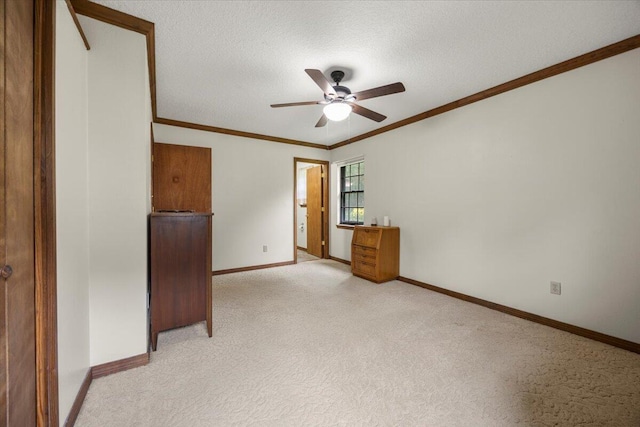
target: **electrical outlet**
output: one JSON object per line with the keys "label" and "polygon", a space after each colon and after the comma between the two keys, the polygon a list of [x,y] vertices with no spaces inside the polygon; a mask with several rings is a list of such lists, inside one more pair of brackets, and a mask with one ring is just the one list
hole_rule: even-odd
{"label": "electrical outlet", "polygon": [[267,245],[263,245],[263,252],[266,252],[264,253],[268,252],[268,248]]}
{"label": "electrical outlet", "polygon": [[551,281],[550,284],[550,293],[553,294],[557,295],[561,295],[561,283],[559,282]]}

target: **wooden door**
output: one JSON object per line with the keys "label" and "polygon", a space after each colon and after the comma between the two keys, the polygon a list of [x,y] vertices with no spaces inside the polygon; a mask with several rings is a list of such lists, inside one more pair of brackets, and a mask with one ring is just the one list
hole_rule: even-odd
{"label": "wooden door", "polygon": [[158,143],[154,143],[153,156],[153,207],[155,212],[163,210],[190,210],[196,212],[211,212],[212,208],[211,201],[211,148],[205,148]]}
{"label": "wooden door", "polygon": [[0,425],[19,426],[32,426],[36,424],[35,296],[34,219],[33,145],[34,141],[33,124],[34,120],[33,97],[33,44],[34,10],[33,1],[3,0],[0,4],[0,24],[2,31],[0,46],[0,122],[3,127],[0,137],[0,235],[0,266],[2,270],[0,304]]}
{"label": "wooden door", "polygon": [[322,166],[317,166],[307,169],[306,173],[307,185],[307,252],[312,255],[319,257],[323,257],[323,247],[322,243],[323,235],[323,214],[322,210],[323,204],[323,191]]}

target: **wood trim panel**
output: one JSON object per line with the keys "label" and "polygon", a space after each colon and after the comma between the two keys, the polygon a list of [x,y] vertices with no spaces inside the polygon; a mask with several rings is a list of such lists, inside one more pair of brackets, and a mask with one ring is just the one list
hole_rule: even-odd
{"label": "wood trim panel", "polygon": [[94,366],[91,369],[91,373],[92,379],[94,379],[120,372],[139,367],[147,365],[150,359],[149,352],[138,355]]}
{"label": "wood trim panel", "polygon": [[329,149],[329,147],[325,145],[289,139],[266,135],[247,132],[223,128],[175,120],[157,117],[153,119],[155,123],[179,127],[217,133],[268,141],[320,149],[325,150]]}
{"label": "wood trim panel", "polygon": [[102,5],[85,0],[70,0],[77,14],[84,15],[103,22],[146,35],[153,30],[154,25],[153,23],[123,12],[112,9]]}
{"label": "wood trim panel", "polygon": [[[294,159],[298,162],[315,164],[320,165],[329,165],[329,161],[327,160],[322,160],[306,158],[295,157]],[[321,145],[321,147],[326,147],[323,145]]]}
{"label": "wood trim panel", "polygon": [[610,45],[551,66],[499,85],[441,106],[408,118],[329,146],[331,150],[365,139],[450,111],[521,87],[559,74],[579,68],[640,47],[640,34]]}
{"label": "wood trim panel", "polygon": [[149,30],[146,34],[147,53],[148,73],[150,89],[150,100],[153,120],[157,119],[157,107],[156,84],[155,50],[155,31],[154,24],[152,24]]}
{"label": "wood trim panel", "polygon": [[[6,188],[7,184],[6,174],[7,164],[6,159],[7,155],[6,120],[6,49],[7,41],[6,24],[7,2],[0,2],[0,120],[2,127],[0,134],[0,203],[2,203],[0,210],[2,217],[0,220],[0,265],[4,264],[6,257],[6,244],[7,222],[5,218],[8,212]],[[7,380],[7,348],[6,336],[7,326],[5,314],[7,305],[4,284],[3,282],[3,292],[0,292],[0,364],[2,371],[0,374],[0,423],[8,424],[8,395],[9,384]]]}
{"label": "wood trim panel", "polygon": [[155,36],[154,23],[142,19],[86,0],[69,0],[76,13],[125,29],[142,34],[146,37],[147,51],[147,56],[150,90],[152,114],[154,121],[157,116],[156,97],[156,81],[155,58]]}
{"label": "wood trim panel", "polygon": [[154,163],[154,143],[155,143],[153,127],[153,123],[151,121],[150,126],[150,139],[149,158],[151,162],[150,175],[150,198],[149,202],[151,207],[151,212],[154,213],[154,202],[153,198],[154,190],[153,182],[154,178],[154,173],[153,169]]}
{"label": "wood trim panel", "polygon": [[68,415],[64,423],[64,427],[72,427],[74,426],[81,409],[90,386],[92,382],[92,370],[93,369],[89,368],[83,381],[76,397]]}
{"label": "wood trim panel", "polygon": [[295,261],[285,261],[287,262],[282,262],[269,264],[259,265],[244,267],[229,269],[222,270],[212,271],[212,276],[222,275],[227,274],[248,271],[278,267],[282,266],[293,265]]}
{"label": "wood trim panel", "polygon": [[57,2],[46,0],[35,0],[34,75],[34,185],[35,263],[36,353],[36,417],[38,426],[59,426],[59,419],[57,357],[57,269],[56,246],[55,163],[55,8]]}
{"label": "wood trim panel", "polygon": [[212,242],[213,212],[207,222],[207,235],[206,264],[204,273],[206,285],[205,293],[206,301],[206,320],[208,336],[212,337],[213,306],[212,295],[212,277],[208,275],[208,271],[212,271]]}
{"label": "wood trim panel", "polygon": [[351,266],[351,262],[337,257],[332,256],[328,257],[332,260],[345,264]]}
{"label": "wood trim panel", "polygon": [[296,244],[296,249],[299,250],[304,251],[302,252],[307,252],[307,248],[302,248],[304,247],[298,246]]}
{"label": "wood trim panel", "polygon": [[71,0],[65,0],[69,11],[79,33],[84,43],[86,50],[90,50],[90,46],[85,34],[79,21]]}
{"label": "wood trim panel", "polygon": [[439,287],[401,276],[398,276],[397,280],[427,289],[436,292],[479,305],[517,317],[587,338],[617,347],[636,353],[640,353],[640,344],[629,341],[584,328],[562,322],[492,302],[464,294]]}
{"label": "wood trim panel", "polygon": [[131,369],[147,365],[150,358],[149,353],[144,353],[139,355],[94,366],[88,369],[87,373],[83,381],[64,424],[65,427],[73,427],[79,414],[91,384],[94,379]]}

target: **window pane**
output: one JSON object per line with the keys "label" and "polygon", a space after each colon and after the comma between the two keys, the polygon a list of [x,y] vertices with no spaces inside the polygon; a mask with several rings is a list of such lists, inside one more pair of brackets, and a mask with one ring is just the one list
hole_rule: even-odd
{"label": "window pane", "polygon": [[351,209],[350,210],[350,219],[348,219],[352,222],[357,222],[358,220],[358,212],[357,208],[353,208]]}
{"label": "window pane", "polygon": [[349,206],[352,207],[357,207],[358,205],[357,197],[357,193],[351,193],[350,195]]}
{"label": "window pane", "polygon": [[359,182],[360,178],[357,176],[355,176],[351,178],[351,182],[352,186],[351,191],[358,191],[359,189]]}
{"label": "window pane", "polygon": [[364,175],[361,175],[359,179],[359,185],[358,190],[360,191],[364,191]]}
{"label": "window pane", "polygon": [[357,206],[360,208],[364,208],[364,193],[358,193],[358,202]]}
{"label": "window pane", "polygon": [[358,211],[358,222],[360,223],[364,223],[364,208],[359,208]]}
{"label": "window pane", "polygon": [[360,175],[364,175],[365,171],[364,173],[364,162],[360,162],[359,165],[359,173]]}

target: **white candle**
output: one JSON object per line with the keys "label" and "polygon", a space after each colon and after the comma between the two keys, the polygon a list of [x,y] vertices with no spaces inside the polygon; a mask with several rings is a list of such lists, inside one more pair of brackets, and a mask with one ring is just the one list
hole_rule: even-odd
{"label": "white candle", "polygon": [[383,225],[386,226],[390,226],[390,221],[388,216],[384,216],[383,219]]}

